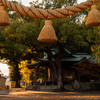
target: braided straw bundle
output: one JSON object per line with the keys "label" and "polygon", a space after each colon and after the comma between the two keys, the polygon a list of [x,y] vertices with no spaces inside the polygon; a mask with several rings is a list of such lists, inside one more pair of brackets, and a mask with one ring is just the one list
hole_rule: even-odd
{"label": "braided straw bundle", "polygon": [[[52,22],[49,20],[48,19],[66,18],[67,16],[74,15],[79,12],[83,11],[83,10],[88,8],[95,3],[99,1],[97,0],[88,0],[85,2],[83,2],[79,4],[72,6],[66,6],[68,7],[53,10],[51,9],[45,10],[41,9],[37,8],[39,9],[32,7],[27,7],[22,5],[16,4],[15,4],[12,2],[5,0],[0,0],[1,3],[6,7],[13,11],[17,11],[16,12],[21,14],[25,16],[29,16],[33,18],[47,19],[47,21],[45,21],[45,24],[39,35],[38,40],[42,42],[53,42],[57,41],[57,38],[54,30],[52,26]],[[93,6],[91,11],[90,11],[89,15],[87,19],[86,25],[89,25],[96,26],[100,24],[99,18],[100,20],[100,12],[98,11],[96,6]],[[10,23],[9,18],[9,17],[5,11],[4,11],[3,7],[0,6],[0,21],[1,19],[0,25],[6,25]]]}
{"label": "braided straw bundle", "polygon": [[92,5],[91,10],[88,15],[86,23],[86,25],[91,26],[99,26],[100,24],[100,12],[97,7],[96,5]]}
{"label": "braided straw bundle", "polygon": [[5,26],[10,24],[10,20],[8,15],[6,11],[5,10],[4,6],[0,6],[0,24],[1,26]]}
{"label": "braided straw bundle", "polygon": [[52,26],[52,22],[50,20],[46,20],[45,23],[45,24],[41,31],[37,40],[41,41],[42,42],[56,42],[58,40],[56,36],[54,28]]}
{"label": "braided straw bundle", "polygon": [[[21,14],[25,16],[29,16],[33,18],[48,19],[49,18],[50,19],[64,18],[71,15],[74,15],[79,12],[83,11],[83,10],[88,8],[95,3],[99,1],[97,0],[88,0],[85,2],[83,2],[79,4],[72,6],[68,6],[64,8],[66,9],[62,8],[61,8],[53,10],[49,9],[50,10],[45,10],[37,8],[32,7],[28,7],[18,4],[14,4],[13,2],[5,0],[1,0],[3,5],[13,11],[17,11],[16,12]],[[48,14],[48,17],[47,16]]]}

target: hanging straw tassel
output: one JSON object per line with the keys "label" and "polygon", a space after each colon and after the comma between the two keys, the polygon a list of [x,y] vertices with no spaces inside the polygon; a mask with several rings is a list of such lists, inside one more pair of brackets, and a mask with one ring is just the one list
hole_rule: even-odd
{"label": "hanging straw tassel", "polygon": [[50,20],[46,20],[45,23],[45,24],[39,35],[37,40],[41,41],[42,42],[56,42],[58,40],[56,36],[54,28],[52,26],[52,22]]}
{"label": "hanging straw tassel", "polygon": [[10,24],[10,19],[6,11],[4,6],[2,4],[0,0],[0,26],[5,26]]}
{"label": "hanging straw tassel", "polygon": [[91,10],[88,15],[87,20],[85,24],[85,25],[90,26],[99,26],[100,24],[100,11],[99,11],[97,6],[96,5],[92,5],[91,8]]}

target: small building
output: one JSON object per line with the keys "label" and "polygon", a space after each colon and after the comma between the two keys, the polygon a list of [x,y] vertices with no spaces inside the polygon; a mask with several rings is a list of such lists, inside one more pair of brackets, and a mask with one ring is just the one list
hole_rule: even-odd
{"label": "small building", "polygon": [[[63,75],[62,74],[63,82],[66,84],[68,80],[78,80],[78,82],[81,77],[79,79],[79,74],[77,74],[81,72],[81,76],[84,75],[84,71],[87,71],[85,70],[79,70],[79,66],[76,64],[81,64],[79,63],[84,62],[84,59],[83,58],[87,59],[87,60],[91,58],[92,58],[92,56],[86,53],[80,53],[72,54],[67,50],[64,48],[62,52],[63,58],[62,56],[61,63],[61,67]],[[47,70],[48,72],[48,77],[47,81],[50,82],[50,81],[53,82],[57,82],[57,80],[54,74],[54,71],[52,67],[50,67],[48,57],[46,53],[44,53],[44,58],[41,58],[38,62],[31,64],[30,64],[26,66],[30,69],[34,68],[36,71],[37,72],[39,67],[41,66],[45,66],[49,69]],[[57,55],[58,51],[57,49],[52,49],[52,51],[51,49],[52,53],[54,56]],[[87,67],[91,66],[92,69],[92,65],[93,66],[98,67],[100,65],[96,64],[90,63],[92,64],[90,64],[85,67]],[[87,73],[91,75],[91,73],[93,77],[93,75],[96,76],[92,73],[94,72],[90,73]],[[35,79],[36,81],[36,77],[35,75]]]}
{"label": "small building", "polygon": [[84,82],[90,82],[92,80],[96,80],[100,78],[100,65],[98,64],[96,59],[92,58],[88,59],[85,57],[79,62],[74,64],[72,67],[73,68],[77,71],[78,75],[78,77],[79,81]]}

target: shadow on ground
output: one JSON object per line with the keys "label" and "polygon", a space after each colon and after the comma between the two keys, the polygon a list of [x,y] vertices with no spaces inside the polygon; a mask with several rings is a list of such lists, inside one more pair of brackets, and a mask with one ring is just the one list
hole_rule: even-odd
{"label": "shadow on ground", "polygon": [[49,92],[35,91],[25,91],[21,92],[12,92],[8,94],[10,95],[0,95],[0,100],[100,100],[100,92],[99,91],[95,92],[97,91],[85,92]]}

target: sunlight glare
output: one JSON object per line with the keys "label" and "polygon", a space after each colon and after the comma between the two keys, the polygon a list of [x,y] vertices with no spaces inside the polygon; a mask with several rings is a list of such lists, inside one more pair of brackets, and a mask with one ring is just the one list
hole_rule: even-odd
{"label": "sunlight glare", "polygon": [[9,75],[9,71],[8,67],[10,67],[6,64],[0,63],[0,69],[3,75],[4,76],[8,76]]}

